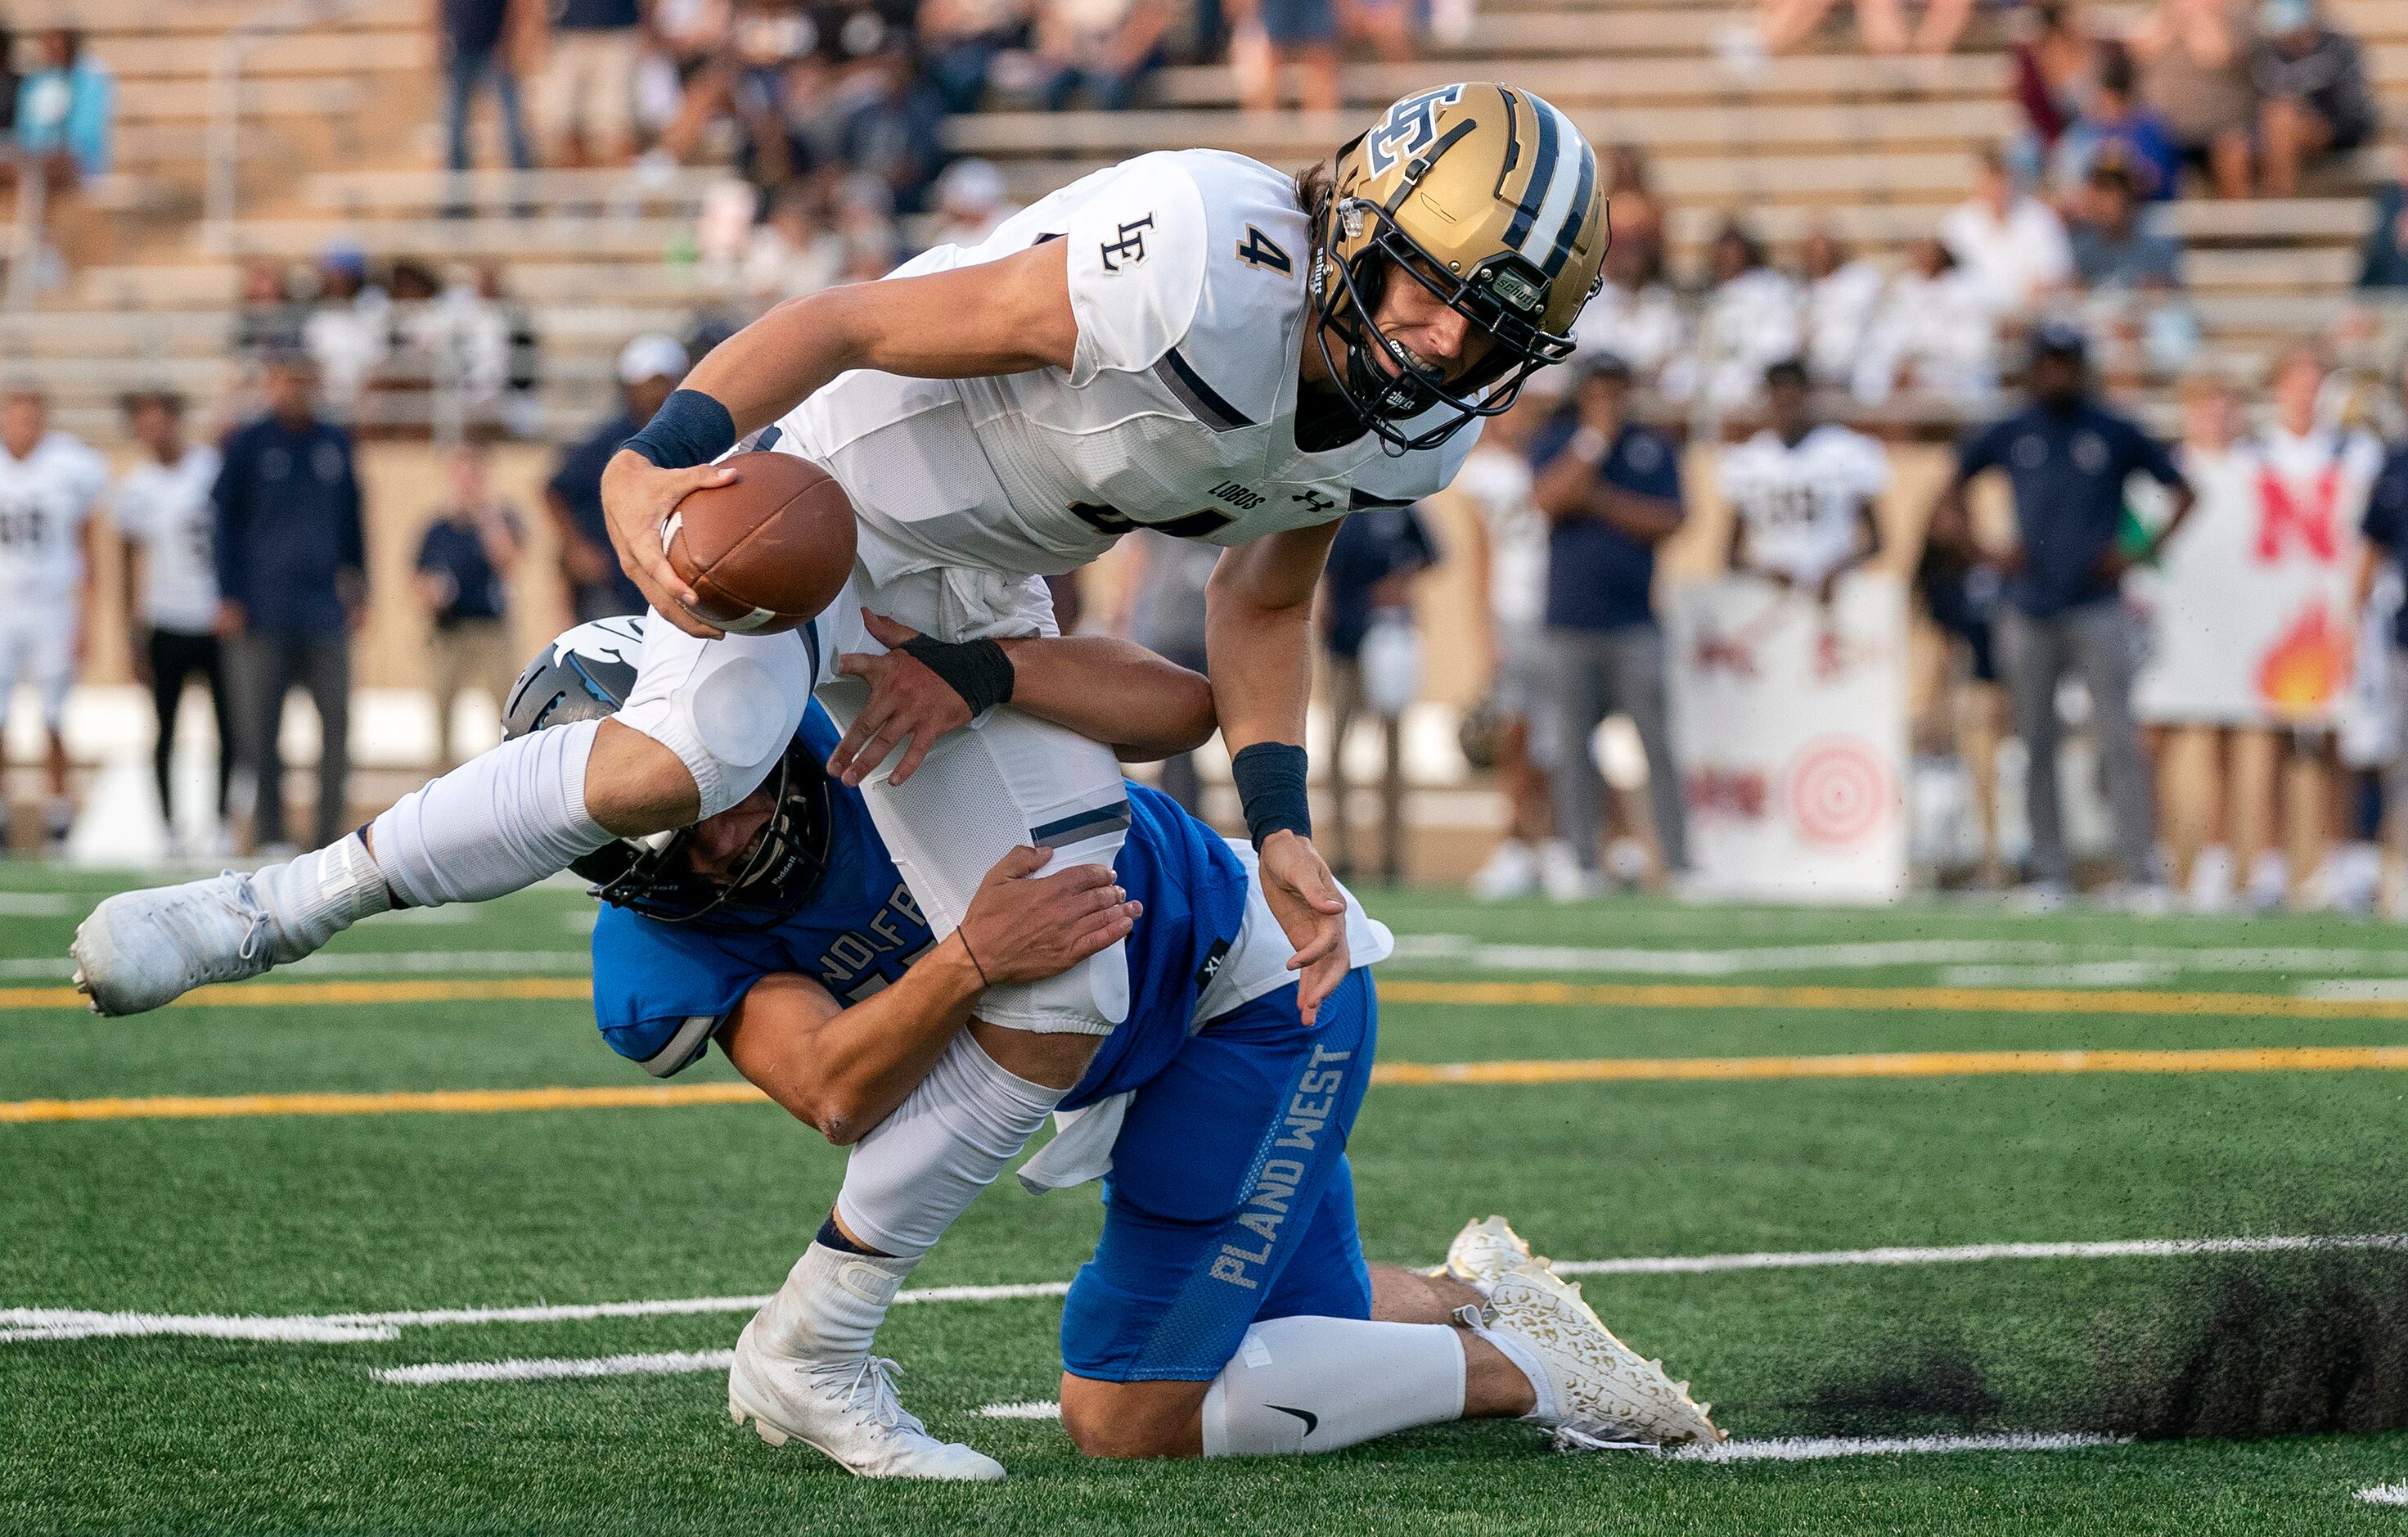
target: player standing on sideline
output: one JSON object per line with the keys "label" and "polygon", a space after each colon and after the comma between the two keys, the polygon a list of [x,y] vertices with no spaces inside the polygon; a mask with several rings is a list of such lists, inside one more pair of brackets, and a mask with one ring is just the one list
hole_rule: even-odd
{"label": "player standing on sideline", "polygon": [[122,403],[131,431],[145,457],[118,482],[110,506],[123,549],[122,593],[136,673],[151,690],[157,726],[153,763],[162,812],[169,827],[170,850],[178,848],[171,782],[172,754],[182,693],[188,681],[198,676],[209,694],[217,733],[216,813],[221,841],[231,847],[223,818],[236,742],[220,639],[214,630],[220,602],[213,551],[215,510],[211,496],[222,461],[212,445],[187,442],[183,435],[184,400],[171,391],[130,393]]}
{"label": "player standing on sideline", "polygon": [[1535,384],[1513,409],[1497,421],[1468,457],[1454,486],[1472,502],[1476,515],[1468,521],[1480,629],[1488,643],[1488,692],[1482,708],[1489,713],[1496,735],[1495,760],[1510,803],[1507,836],[1469,883],[1475,897],[1493,901],[1529,895],[1540,883],[1539,852],[1551,834],[1550,744],[1540,730],[1550,524],[1535,501],[1527,449],[1532,435],[1562,402],[1559,393],[1541,394]]}
{"label": "player standing on sideline", "polygon": [[[781,756],[815,686],[846,731],[829,767],[858,785],[936,933],[949,933],[1002,853],[1035,843],[1060,864],[1110,861],[1129,825],[1125,788],[1109,750],[1009,709],[1011,671],[991,642],[1052,630],[1040,577],[1084,564],[1140,524],[1229,548],[1211,582],[1208,640],[1217,711],[1271,905],[1296,949],[1306,1018],[1349,971],[1342,899],[1310,836],[1303,747],[1312,599],[1337,521],[1354,508],[1408,505],[1446,483],[1470,439],[1461,430],[1508,406],[1530,372],[1570,354],[1570,322],[1594,291],[1607,231],[1594,153],[1568,117],[1528,93],[1481,82],[1418,92],[1302,180],[1217,151],[1153,153],[1082,179],[1009,220],[980,248],[931,250],[886,280],[831,289],[781,306],[712,352],[609,467],[604,488],[614,544],[666,621],[647,634],[639,681],[617,716],[516,740],[405,797],[360,836],[258,873],[110,899],[79,931],[78,970],[97,1008],[125,1013],[301,957],[364,915],[514,891],[612,840],[687,826],[740,801]],[[837,477],[860,517],[853,579],[830,610],[801,631],[721,638],[695,619],[661,551],[660,530],[684,495],[734,475],[710,465],[742,439],[815,459]],[[1061,978],[986,992],[980,1015],[1007,1027],[1100,1038],[1125,1014],[1130,981],[1118,945]],[[856,658],[883,651],[864,611],[883,612],[941,642],[975,642],[921,714],[865,712]]]}
{"label": "player standing on sideline", "polygon": [[1876,440],[1837,424],[1816,424],[1811,409],[1811,382],[1803,362],[1793,359],[1772,364],[1766,371],[1767,425],[1745,442],[1724,450],[1720,456],[1719,485],[1735,510],[1728,553],[1729,566],[1810,595],[1827,614],[1842,576],[1877,555],[1882,539],[1873,502],[1888,487],[1890,472],[1885,452]]}
{"label": "player standing on sideline", "polygon": [[[52,849],[64,844],[73,818],[63,730],[65,698],[84,653],[91,577],[91,511],[108,483],[106,461],[77,438],[48,427],[47,398],[37,385],[17,381],[0,394],[0,741],[21,680],[36,687],[48,736],[46,835]],[[6,795],[0,795],[0,850],[7,847]]]}

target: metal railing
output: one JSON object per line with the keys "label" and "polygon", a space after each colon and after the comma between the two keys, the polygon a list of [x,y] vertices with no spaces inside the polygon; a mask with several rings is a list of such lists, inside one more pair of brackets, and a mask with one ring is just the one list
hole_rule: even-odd
{"label": "metal railing", "polygon": [[233,252],[240,201],[244,68],[251,53],[262,44],[315,27],[331,24],[392,0],[275,0],[231,27],[219,45],[211,73],[203,235],[205,248],[222,253]]}

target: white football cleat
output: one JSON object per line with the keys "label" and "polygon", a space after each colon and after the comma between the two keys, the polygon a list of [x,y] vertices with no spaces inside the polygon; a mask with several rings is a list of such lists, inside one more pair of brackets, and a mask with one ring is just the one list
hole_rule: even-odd
{"label": "white football cleat", "polygon": [[1000,1480],[1007,1472],[1001,1464],[967,1445],[939,1442],[918,1418],[902,1409],[892,1380],[898,1371],[894,1360],[868,1355],[841,1360],[782,1355],[760,1343],[750,1322],[740,1336],[729,1378],[728,1403],[731,1418],[740,1426],[750,1421],[762,1440],[774,1448],[798,1439],[857,1475],[875,1477],[974,1481]]}
{"label": "white football cleat", "polygon": [[1658,1362],[1642,1359],[1603,1326],[1579,1299],[1578,1289],[1543,1270],[1510,1272],[1497,1280],[1483,1316],[1487,1329],[1514,1337],[1537,1356],[1549,1376],[1553,1407],[1545,1420],[1554,1426],[1557,1448],[1570,1451],[1637,1444],[1658,1445],[1720,1442],[1725,1434],[1710,1421],[1710,1406],[1691,1400],[1685,1384],[1670,1381]]}
{"label": "white football cleat", "polygon": [[1487,860],[1470,879],[1469,888],[1475,898],[1485,901],[1507,900],[1530,895],[1539,888],[1540,868],[1537,853],[1526,843],[1512,838],[1500,842]]}
{"label": "white football cleat", "polygon": [[229,870],[210,879],[115,895],[101,902],[79,927],[69,951],[75,962],[74,984],[99,1014],[126,1015],[159,1008],[198,985],[246,980],[310,953],[284,939],[274,916],[260,898],[251,875]]}
{"label": "white football cleat", "polygon": [[1533,1258],[1528,1243],[1518,1236],[1501,1215],[1468,1222],[1450,1243],[1444,1262],[1426,1273],[1446,1276],[1480,1289],[1484,1294],[1499,1277],[1530,1266],[1546,1266],[1545,1258]]}

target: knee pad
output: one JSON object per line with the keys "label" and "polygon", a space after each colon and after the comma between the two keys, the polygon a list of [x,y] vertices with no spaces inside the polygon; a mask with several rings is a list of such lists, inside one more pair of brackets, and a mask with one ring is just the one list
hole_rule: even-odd
{"label": "knee pad", "polygon": [[675,691],[631,699],[615,718],[672,750],[685,766],[696,783],[702,817],[708,818],[735,805],[759,784],[794,736],[808,700],[808,679],[783,678],[752,656],[739,656],[698,673]]}

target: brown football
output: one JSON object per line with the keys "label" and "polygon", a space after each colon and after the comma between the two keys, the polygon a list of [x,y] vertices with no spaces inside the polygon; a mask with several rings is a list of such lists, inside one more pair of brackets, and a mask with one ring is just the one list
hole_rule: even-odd
{"label": "brown football", "polygon": [[662,527],[664,551],[673,569],[698,596],[692,611],[711,625],[731,632],[761,634],[791,629],[820,614],[833,603],[851,574],[855,552],[854,513],[845,491],[824,468],[808,459],[773,451],[738,454],[724,462],[738,473],[733,483],[694,491],[681,501]]}

